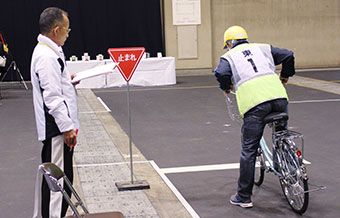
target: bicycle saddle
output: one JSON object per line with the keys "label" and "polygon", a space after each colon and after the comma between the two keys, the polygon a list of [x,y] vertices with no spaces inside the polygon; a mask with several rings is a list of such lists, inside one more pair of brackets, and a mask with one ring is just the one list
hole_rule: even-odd
{"label": "bicycle saddle", "polygon": [[277,121],[285,121],[289,119],[287,118],[289,118],[287,113],[281,112],[274,112],[269,114],[263,119],[265,120],[263,120],[265,124],[270,123]]}

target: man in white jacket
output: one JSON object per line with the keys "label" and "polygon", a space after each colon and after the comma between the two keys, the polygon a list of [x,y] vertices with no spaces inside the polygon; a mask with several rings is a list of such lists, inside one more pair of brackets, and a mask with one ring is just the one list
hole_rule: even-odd
{"label": "man in white jacket", "polygon": [[[61,168],[72,183],[73,177],[72,162],[73,150],[69,148],[73,146],[77,143],[77,135],[76,131],[79,127],[77,111],[77,101],[74,86],[71,82],[71,78],[66,66],[64,54],[62,48],[70,32],[68,14],[64,11],[58,8],[53,7],[46,9],[41,13],[39,23],[40,29],[40,33],[38,37],[38,43],[35,48],[32,56],[31,65],[31,80],[33,88],[33,99],[36,123],[38,134],[38,140],[43,142],[43,146],[41,154],[42,162],[52,162]],[[43,217],[64,217],[66,213],[68,205],[60,193],[51,193],[45,180],[43,178],[42,187],[42,197],[41,212]],[[70,190],[66,190],[70,195]]]}

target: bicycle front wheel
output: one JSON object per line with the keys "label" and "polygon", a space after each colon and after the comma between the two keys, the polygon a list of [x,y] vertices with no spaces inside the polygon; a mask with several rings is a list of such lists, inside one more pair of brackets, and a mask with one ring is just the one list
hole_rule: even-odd
{"label": "bicycle front wheel", "polygon": [[284,194],[289,204],[294,211],[299,214],[303,214],[307,210],[309,198],[308,188],[308,184],[307,179],[303,176],[306,169],[302,165],[302,160],[288,147],[290,146],[283,146],[287,149],[283,149],[282,153],[281,162],[281,168],[283,176],[280,180],[280,183]]}
{"label": "bicycle front wheel", "polygon": [[259,147],[256,156],[256,163],[254,179],[254,183],[256,186],[260,186],[263,182],[264,178],[265,165],[262,149],[260,148]]}

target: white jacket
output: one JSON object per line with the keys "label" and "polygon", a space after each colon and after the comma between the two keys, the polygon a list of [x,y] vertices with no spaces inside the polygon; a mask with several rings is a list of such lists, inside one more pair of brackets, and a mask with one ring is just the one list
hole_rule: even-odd
{"label": "white jacket", "polygon": [[62,48],[47,37],[40,34],[38,37],[38,43],[35,48],[32,56],[31,65],[31,79],[33,90],[33,99],[37,129],[38,133],[38,139],[41,141],[61,134],[61,133],[72,129],[75,130],[79,128],[79,124],[77,112],[77,101],[74,86],[72,85],[70,76],[66,66],[65,59]]}

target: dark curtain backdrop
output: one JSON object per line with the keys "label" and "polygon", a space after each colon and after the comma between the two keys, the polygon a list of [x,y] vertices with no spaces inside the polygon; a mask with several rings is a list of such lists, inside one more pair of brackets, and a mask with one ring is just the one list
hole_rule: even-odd
{"label": "dark curtain backdrop", "polygon": [[[153,57],[159,52],[164,53],[162,34],[160,0],[0,0],[0,30],[9,46],[9,50],[17,64],[25,80],[30,80],[30,62],[33,50],[37,42],[37,37],[39,33],[39,27],[38,23],[40,14],[45,8],[52,6],[58,7],[68,12],[70,21],[70,25],[71,31],[68,39],[63,47],[67,60],[71,55],[76,55],[80,60],[82,55],[87,51],[93,60],[97,54],[103,54],[105,58],[109,58],[107,52],[107,48],[133,47],[145,47],[146,51]],[[18,79],[15,73],[9,73],[5,80],[16,80]]]}

